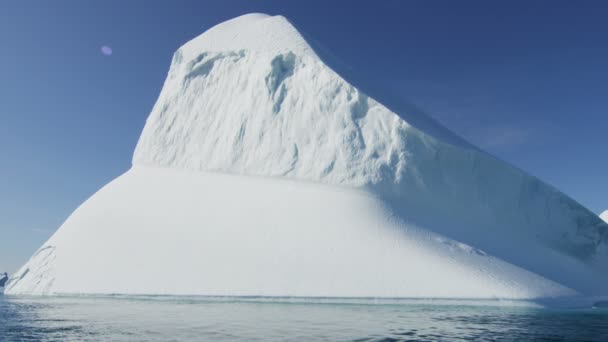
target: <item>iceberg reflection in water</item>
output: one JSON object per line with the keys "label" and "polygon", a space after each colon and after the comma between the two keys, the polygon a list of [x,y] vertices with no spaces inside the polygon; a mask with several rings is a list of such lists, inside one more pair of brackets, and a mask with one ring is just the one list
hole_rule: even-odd
{"label": "iceberg reflection in water", "polygon": [[320,299],[312,301],[295,299],[174,297],[128,296],[103,297],[88,296],[84,297],[0,297],[0,336],[9,341],[33,340],[38,341],[82,341],[91,340],[136,341],[241,340],[253,341],[286,340],[376,341],[411,340],[476,340],[480,341],[501,340],[531,340],[606,341],[608,337],[608,310],[603,308],[579,310],[558,310],[541,308],[525,302],[421,300],[383,301],[378,304],[371,300],[338,301],[330,299]]}

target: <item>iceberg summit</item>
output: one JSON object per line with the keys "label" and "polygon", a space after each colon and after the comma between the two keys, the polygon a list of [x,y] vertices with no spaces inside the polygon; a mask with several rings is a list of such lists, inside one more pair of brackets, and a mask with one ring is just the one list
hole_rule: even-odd
{"label": "iceberg summit", "polygon": [[520,299],[600,298],[608,294],[608,225],[590,211],[556,189],[469,144],[428,117],[397,101],[366,91],[369,86],[339,68],[339,64],[283,17],[251,13],[219,24],[175,51],[166,81],[138,141],[130,170],[112,181],[84,202],[8,282],[6,294],[143,294],[166,295],[433,298]]}

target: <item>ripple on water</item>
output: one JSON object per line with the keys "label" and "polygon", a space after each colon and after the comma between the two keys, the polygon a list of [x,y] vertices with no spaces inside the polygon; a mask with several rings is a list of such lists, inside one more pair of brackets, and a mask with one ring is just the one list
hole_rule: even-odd
{"label": "ripple on water", "polygon": [[466,305],[465,301],[454,305],[435,305],[422,301],[410,301],[406,303],[374,305],[359,303],[342,304],[330,301],[313,303],[240,300],[207,300],[173,297],[150,297],[142,298],[122,296],[118,297],[63,297],[29,298],[0,297],[0,335],[6,341],[76,341],[99,340],[124,341],[188,341],[192,340],[237,341],[267,341],[271,340],[292,341],[310,340],[353,341],[438,341],[555,340],[580,341],[608,341],[608,309],[573,310],[555,310],[518,306],[492,306]]}

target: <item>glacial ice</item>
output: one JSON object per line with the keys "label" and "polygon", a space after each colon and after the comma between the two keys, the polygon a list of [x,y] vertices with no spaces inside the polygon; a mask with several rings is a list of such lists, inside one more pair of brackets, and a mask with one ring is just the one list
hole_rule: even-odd
{"label": "glacial ice", "polygon": [[467,143],[425,115],[390,99],[385,105],[363,91],[367,88],[356,76],[336,73],[338,63],[322,48],[310,43],[285,17],[250,14],[221,23],[179,48],[173,57],[167,79],[136,146],[131,169],[99,191],[79,207],[8,284],[7,294],[115,293],[253,296],[492,298],[529,299],[599,297],[608,295],[608,224],[560,191]]}

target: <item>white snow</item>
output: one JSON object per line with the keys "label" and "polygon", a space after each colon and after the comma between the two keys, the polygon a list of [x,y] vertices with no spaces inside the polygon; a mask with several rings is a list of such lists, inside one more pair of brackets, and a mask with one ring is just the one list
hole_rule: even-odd
{"label": "white snow", "polygon": [[[105,187],[75,211],[58,232],[33,259],[22,282],[11,282],[10,293],[36,293],[50,290],[57,293],[106,293],[287,296],[406,297],[526,298],[540,296],[574,295],[574,291],[491,256],[482,251],[401,221],[384,201],[365,191],[269,178],[254,179],[242,176],[186,172],[157,168],[135,167]],[[51,257],[54,270],[48,272]],[[35,274],[41,277],[26,281]]]}
{"label": "white snow", "polygon": [[600,218],[601,218],[606,222],[608,223],[608,210],[604,211],[601,215],[600,213]]}
{"label": "white snow", "polygon": [[327,54],[312,45],[282,16],[250,14],[222,23],[181,47],[174,55],[164,87],[148,119],[134,153],[132,169],[99,191],[79,208],[8,284],[7,294],[100,293],[371,297],[517,298],[608,295],[608,225],[578,203],[543,182],[469,145],[429,118],[391,100],[390,109],[362,92],[347,74],[344,79],[328,66]]}

